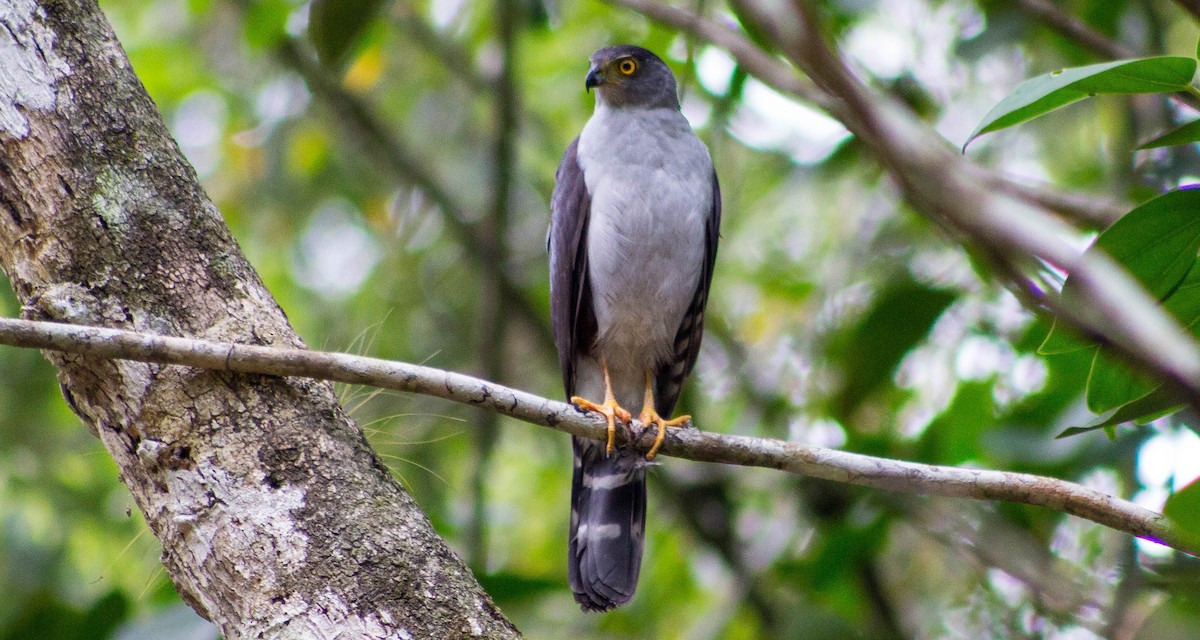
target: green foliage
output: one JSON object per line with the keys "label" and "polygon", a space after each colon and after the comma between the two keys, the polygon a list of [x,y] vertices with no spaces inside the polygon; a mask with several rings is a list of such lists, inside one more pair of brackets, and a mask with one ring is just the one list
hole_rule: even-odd
{"label": "green foliage", "polygon": [[315,0],[310,4],[309,15],[309,37],[324,64],[334,66],[342,62],[355,45],[365,30],[387,4],[384,0]]}
{"label": "green foliage", "polygon": [[840,419],[850,418],[857,406],[882,384],[891,379],[902,358],[915,346],[926,338],[933,323],[956,298],[955,292],[928,287],[907,278],[890,284],[880,291],[877,299],[859,321],[843,329],[835,343],[830,346],[830,355],[845,367],[846,377],[839,394],[834,397],[831,408],[832,414]]}
{"label": "green foliage", "polygon": [[1137,148],[1141,150],[1188,144],[1200,141],[1200,121],[1192,121],[1141,144]]}
{"label": "green foliage", "polygon": [[[1182,189],[1162,195],[1145,203],[1131,211],[1102,233],[1084,255],[1084,260],[1095,254],[1107,255],[1123,267],[1155,298],[1164,299],[1192,269],[1200,243],[1200,189]],[[1082,292],[1078,280],[1068,277],[1063,287],[1063,303],[1067,305],[1083,303]]]}
{"label": "green foliage", "polygon": [[[1200,189],[1180,189],[1155,198],[1132,210],[1099,235],[1083,256],[1085,260],[1096,254],[1111,257],[1141,283],[1150,294],[1163,300],[1163,306],[1186,327],[1192,327],[1200,317],[1200,270],[1194,268],[1200,248]],[[1113,355],[1111,346],[1092,346],[1095,350],[1087,385],[1087,406],[1093,413],[1106,414],[1084,426],[1070,428],[1059,435],[1074,435],[1100,428],[1109,428],[1123,421],[1144,421],[1181,408],[1178,398],[1164,390],[1149,396],[1159,385],[1153,379],[1132,369]],[[1038,350],[1044,354],[1059,354],[1087,348],[1087,344],[1056,322]],[[1062,288],[1061,304],[1068,307],[1087,304],[1087,297],[1076,279],[1068,276]],[[1136,402],[1123,410],[1118,409]]]}
{"label": "green foliage", "polygon": [[1183,91],[1189,87],[1196,70],[1197,61],[1193,58],[1163,56],[1133,60],[1122,60],[1054,71],[1025,81],[988,113],[968,138],[967,145],[978,136],[1022,123],[1061,107],[1097,94],[1138,94]]}
{"label": "green foliage", "polygon": [[24,609],[6,626],[4,640],[103,640],[110,637],[120,621],[126,617],[129,606],[126,595],[118,590],[97,599],[88,610],[82,610],[61,601],[51,593],[43,592],[36,593],[25,602]]}
{"label": "green foliage", "polygon": [[[582,82],[588,54],[603,45],[630,41],[659,51],[679,76],[685,110],[712,151],[722,183],[725,216],[703,351],[681,406],[706,431],[776,437],[898,459],[1053,475],[1149,504],[1168,489],[1151,475],[1147,443],[1194,425],[1164,388],[1135,381],[1111,349],[1021,309],[980,250],[966,258],[962,246],[909,210],[861,142],[765,86],[713,46],[605,3],[387,3],[376,1],[252,1],[102,2],[133,64],[254,267],[308,345],[479,373],[485,269],[503,272],[534,319],[547,317],[545,231],[554,166],[593,108]],[[628,607],[603,615],[583,616],[571,600],[564,576],[571,451],[566,437],[504,419],[488,457],[477,444],[476,411],[426,398],[339,388],[340,395],[383,459],[512,620],[531,638],[1092,638],[1131,606],[1146,618],[1140,637],[1193,637],[1196,629],[1195,564],[1051,509],[912,497],[753,469],[734,469],[664,458],[651,469],[647,551],[639,594]],[[1190,330],[1200,314],[1195,191],[1175,190],[1196,167],[1187,147],[1168,147],[1129,161],[1133,145],[1168,127],[1154,99],[1099,101],[1095,111],[1050,110],[1095,93],[1188,91],[1194,60],[1195,24],[1168,0],[1077,0],[1055,4],[1102,35],[1132,45],[1164,43],[1153,59],[1109,62],[1005,0],[951,3],[903,1],[825,3],[833,36],[872,84],[920,107],[922,117],[958,141],[1003,88],[1057,67],[996,106],[970,138],[1036,117],[1027,125],[971,143],[979,165],[1053,181],[1056,188],[1109,201],[1145,202],[1098,237],[1093,247],[1121,263]],[[36,353],[3,349],[0,360],[0,637],[180,638],[200,623],[164,576],[158,548],[102,446],[66,408],[50,365]],[[494,191],[499,10],[522,10],[515,61],[518,114],[503,266],[479,260],[454,229],[491,215]],[[508,307],[501,382],[551,397],[562,396],[560,375],[545,329]],[[279,43],[305,32],[330,65],[322,71],[339,96],[321,95],[279,54]],[[1177,526],[1196,530],[1193,485],[1172,497],[1166,510]],[[374,131],[355,126],[337,99],[353,101],[378,119]],[[0,313],[16,317],[20,305],[9,291],[0,295]],[[1068,276],[1063,303],[1088,303]],[[1060,439],[1054,436],[1103,427],[1112,435]],[[485,469],[483,494],[474,495],[473,473]],[[416,173],[389,161],[395,153],[409,158]],[[1115,429],[1130,420],[1150,427]]]}
{"label": "green foliage", "polygon": [[1184,407],[1174,394],[1159,386],[1146,393],[1124,403],[1098,417],[1091,422],[1081,427],[1073,427],[1066,429],[1059,434],[1059,438],[1077,435],[1103,428],[1112,440],[1116,437],[1114,427],[1131,422],[1141,425],[1147,424],[1157,419],[1175,412]]}
{"label": "green foliage", "polygon": [[1194,540],[1200,541],[1200,481],[1194,481],[1187,486],[1173,495],[1168,499],[1164,508],[1164,514],[1171,520],[1172,524],[1181,530],[1189,533]]}

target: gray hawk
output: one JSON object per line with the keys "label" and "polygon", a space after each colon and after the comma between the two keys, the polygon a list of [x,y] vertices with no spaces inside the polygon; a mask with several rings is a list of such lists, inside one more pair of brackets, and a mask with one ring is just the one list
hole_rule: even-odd
{"label": "gray hawk", "polygon": [[[595,111],[581,133],[568,147],[557,170],[548,239],[552,322],[567,397],[582,409],[600,412],[608,422],[608,445],[577,437],[573,439],[574,458],[568,564],[569,581],[575,598],[585,611],[607,611],[633,598],[642,560],[646,501],[646,470],[662,443],[666,427],[688,424],[689,415],[669,420],[684,381],[696,361],[702,337],[703,319],[717,248],[721,208],[719,186],[710,155],[681,113],[674,75],[661,59],[644,48],[625,45],[601,49],[591,56],[584,87],[596,90]],[[642,403],[638,421],[657,430],[655,442],[645,457],[631,449],[613,447],[617,423],[632,419],[626,408]]]}

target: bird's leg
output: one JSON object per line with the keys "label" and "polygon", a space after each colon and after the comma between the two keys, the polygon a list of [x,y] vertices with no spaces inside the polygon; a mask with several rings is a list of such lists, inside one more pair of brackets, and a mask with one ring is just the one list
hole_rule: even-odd
{"label": "bird's leg", "polygon": [[684,415],[668,420],[663,419],[656,411],[653,390],[653,377],[650,370],[646,370],[644,377],[645,383],[644,401],[643,408],[637,419],[644,425],[655,425],[657,431],[654,443],[646,454],[646,460],[653,460],[665,439],[666,427],[683,427],[691,421],[691,415]]}
{"label": "bird's leg", "polygon": [[603,403],[597,404],[578,396],[572,396],[569,401],[582,410],[590,410],[604,415],[607,422],[607,442],[606,453],[611,454],[615,449],[614,443],[616,430],[615,422],[618,417],[627,424],[632,418],[631,413],[618,405],[613,392],[606,359],[602,356],[599,360],[605,387],[605,398]]}

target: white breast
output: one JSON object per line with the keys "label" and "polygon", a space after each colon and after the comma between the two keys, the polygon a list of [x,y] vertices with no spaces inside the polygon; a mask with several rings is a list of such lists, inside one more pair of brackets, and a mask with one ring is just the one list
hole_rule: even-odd
{"label": "white breast", "polygon": [[578,157],[592,201],[588,233],[588,263],[601,352],[607,356],[611,368],[628,367],[640,386],[640,372],[672,355],[675,334],[699,284],[705,248],[705,222],[712,209],[712,164],[707,150],[677,109],[625,110],[599,106],[579,138]]}

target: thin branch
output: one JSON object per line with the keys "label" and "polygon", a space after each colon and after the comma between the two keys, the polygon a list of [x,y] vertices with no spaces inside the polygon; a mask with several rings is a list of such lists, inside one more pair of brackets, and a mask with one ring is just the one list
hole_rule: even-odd
{"label": "thin branch", "polygon": [[[1083,254],[1062,240],[1075,230],[1023,199],[995,189],[982,178],[983,171],[954,151],[948,143],[909,110],[864,85],[829,46],[811,7],[798,0],[792,9],[773,4],[763,5],[744,0],[730,2],[742,21],[757,30],[815,82],[818,89],[835,98],[836,109],[831,112],[879,158],[916,209],[966,241],[985,247],[1018,270],[1032,259],[1044,261],[1070,273],[1089,305],[1064,305],[1048,296],[1046,302],[1063,320],[1089,334],[1104,336],[1124,357],[1159,378],[1193,405],[1200,407],[1200,347],[1118,263],[1096,251]],[[682,10],[642,0],[613,0],[681,29],[694,30],[705,21]],[[722,26],[722,43],[732,38],[750,44],[738,34]],[[695,32],[705,38],[708,32]]]}
{"label": "thin branch", "polygon": [[1118,198],[1107,200],[1075,192],[1058,189],[1047,185],[1035,186],[1011,177],[979,169],[980,178],[994,189],[1001,190],[1028,203],[1060,214],[1069,219],[1088,227],[1102,229],[1108,227],[1122,217],[1131,209],[1132,205]]}
{"label": "thin branch", "polygon": [[1176,0],[1176,4],[1180,5],[1183,9],[1189,13],[1195,20],[1200,21],[1200,0]]}
{"label": "thin branch", "polygon": [[[132,360],[274,376],[298,376],[380,387],[447,399],[581,437],[600,440],[607,438],[604,420],[595,415],[583,413],[571,405],[464,375],[419,365],[337,353],[225,343],[137,333],[112,329],[0,318],[0,344],[52,350],[92,357]],[[998,500],[1042,506],[1068,513],[1141,538],[1156,541],[1190,555],[1200,555],[1200,548],[1164,516],[1110,495],[1062,480],[1022,473],[930,465],[888,459],[764,438],[708,433],[688,428],[670,430],[660,454],[700,461],[777,469],[798,475],[900,492],[986,500]],[[621,433],[621,445],[647,451],[655,435],[635,422],[629,430],[634,436]]]}
{"label": "thin branch", "polygon": [[[724,49],[735,59],[740,67],[760,81],[781,92],[792,95],[824,111],[840,120],[849,115],[842,100],[823,91],[812,83],[801,79],[796,70],[779,57],[772,56],[731,25],[653,0],[608,0],[608,2],[625,7]],[[1109,200],[1076,193],[1066,194],[1021,183],[976,165],[976,172],[997,188],[1006,190],[1026,201],[1056,213],[1068,219],[1081,221],[1090,226],[1106,226],[1126,212],[1128,208],[1117,211],[1114,204]]]}
{"label": "thin branch", "polygon": [[[384,169],[419,189],[442,210],[442,218],[451,232],[481,269],[495,269],[500,264],[479,227],[465,222],[472,217],[464,205],[418,160],[418,156],[403,141],[391,134],[389,128],[364,101],[348,92],[310,57],[294,39],[284,39],[279,46],[278,57],[288,67],[300,74],[313,94],[337,115],[339,123],[352,133],[374,157],[380,161]],[[553,340],[540,312],[527,293],[502,271],[498,271],[500,294],[511,303],[515,314],[536,337],[541,345],[552,345]]]}
{"label": "thin branch", "polygon": [[1016,0],[1016,4],[1026,13],[1040,20],[1053,30],[1077,43],[1081,46],[1100,57],[1114,59],[1138,57],[1138,52],[1109,38],[1078,18],[1066,12],[1059,6],[1047,0]]}
{"label": "thin branch", "polygon": [[[1145,55],[1118,42],[1112,40],[1083,21],[1068,13],[1054,3],[1047,0],[1016,0],[1016,4],[1028,14],[1040,20],[1053,30],[1070,39],[1091,52],[1102,58],[1115,60],[1133,58]],[[1170,95],[1173,99],[1194,109],[1200,109],[1200,99],[1184,90]]]}
{"label": "thin branch", "polygon": [[[490,215],[479,223],[480,235],[489,254],[495,256],[495,262],[481,269],[477,327],[479,359],[483,375],[492,380],[503,382],[507,368],[505,342],[511,301],[500,292],[508,259],[507,242],[510,197],[517,160],[515,141],[518,131],[518,99],[516,82],[517,26],[521,17],[521,7],[513,0],[498,0],[495,4],[495,18],[502,55],[500,74],[494,85],[495,137],[492,153],[492,203]],[[466,532],[469,565],[482,569],[487,567],[487,541],[486,492],[487,480],[492,471],[491,462],[499,434],[499,416],[492,412],[477,412],[474,439],[476,458],[471,478],[472,509]]]}

